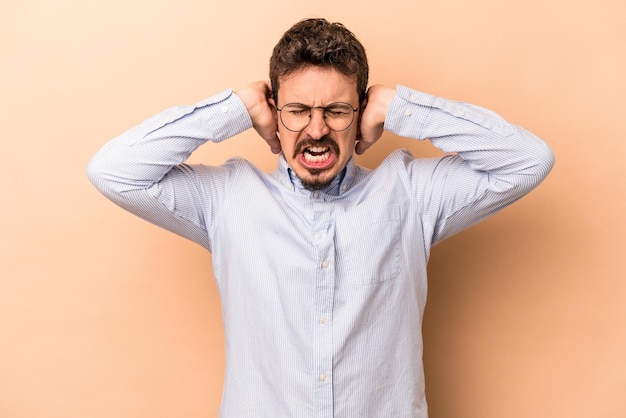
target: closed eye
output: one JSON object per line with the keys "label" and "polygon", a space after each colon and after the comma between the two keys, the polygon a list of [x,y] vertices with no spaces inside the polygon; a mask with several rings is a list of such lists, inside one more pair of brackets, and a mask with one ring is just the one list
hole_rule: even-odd
{"label": "closed eye", "polygon": [[345,111],[335,110],[328,110],[327,109],[326,114],[332,117],[336,117],[345,116],[349,113]]}

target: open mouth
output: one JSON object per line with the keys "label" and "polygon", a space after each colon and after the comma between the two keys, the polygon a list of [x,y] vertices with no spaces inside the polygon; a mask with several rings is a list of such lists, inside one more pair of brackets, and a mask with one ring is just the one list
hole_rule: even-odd
{"label": "open mouth", "polygon": [[293,157],[298,161],[300,165],[307,169],[312,173],[317,172],[331,168],[336,163],[339,153],[339,148],[337,143],[331,138],[326,137],[318,140],[305,140],[297,144]]}
{"label": "open mouth", "polygon": [[309,169],[322,170],[332,167],[336,160],[336,154],[331,146],[319,145],[305,147],[298,155],[298,160],[302,166]]}
{"label": "open mouth", "polygon": [[310,147],[305,149],[303,153],[303,157],[307,162],[312,164],[321,163],[329,159],[331,155],[330,147],[318,146]]}

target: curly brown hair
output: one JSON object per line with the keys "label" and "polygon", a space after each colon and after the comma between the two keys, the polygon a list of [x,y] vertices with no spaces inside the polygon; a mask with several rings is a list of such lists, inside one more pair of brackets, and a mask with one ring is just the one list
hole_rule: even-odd
{"label": "curly brown hair", "polygon": [[290,75],[296,71],[309,66],[332,68],[347,76],[355,78],[357,86],[357,91],[360,101],[364,100],[366,96],[369,69],[365,49],[352,33],[342,23],[332,23],[322,18],[313,18],[300,21],[286,31],[274,48],[270,61],[270,78],[274,99],[277,103],[277,98],[280,78]]}

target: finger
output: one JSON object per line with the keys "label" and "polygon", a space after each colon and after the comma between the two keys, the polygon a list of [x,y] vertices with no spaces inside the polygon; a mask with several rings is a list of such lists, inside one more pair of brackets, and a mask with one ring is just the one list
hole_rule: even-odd
{"label": "finger", "polygon": [[274,136],[264,138],[270,147],[271,151],[275,154],[279,154],[282,150],[282,148],[279,140],[276,134],[272,135]]}
{"label": "finger", "polygon": [[372,143],[366,141],[362,139],[356,143],[355,150],[356,154],[361,155],[368,149],[371,147]]}
{"label": "finger", "polygon": [[273,97],[273,93],[271,83],[269,80],[266,80],[265,83],[266,96],[268,99],[272,99]]}

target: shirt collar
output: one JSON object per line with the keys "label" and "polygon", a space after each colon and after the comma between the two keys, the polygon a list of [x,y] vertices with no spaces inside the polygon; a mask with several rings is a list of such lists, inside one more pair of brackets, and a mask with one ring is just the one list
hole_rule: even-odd
{"label": "shirt collar", "polygon": [[[340,196],[350,189],[354,181],[356,165],[353,157],[351,157],[344,168],[333,180],[333,182],[320,192],[332,196]],[[289,166],[283,155],[281,154],[278,160],[278,177],[281,183],[295,191],[305,194],[310,194],[314,192],[308,190],[302,185],[300,180]]]}

